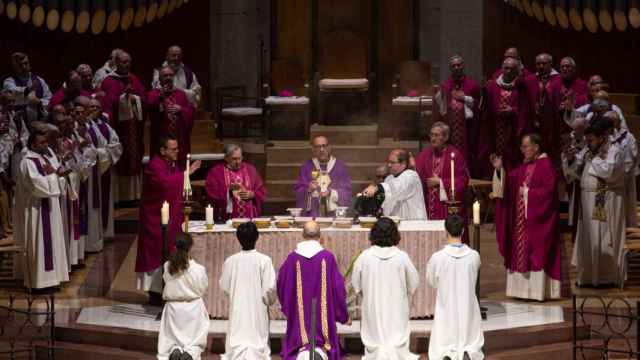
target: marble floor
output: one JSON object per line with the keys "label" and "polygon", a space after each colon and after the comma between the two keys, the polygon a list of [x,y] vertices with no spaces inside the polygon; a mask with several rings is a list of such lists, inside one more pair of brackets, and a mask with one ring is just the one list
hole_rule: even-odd
{"label": "marble floor", "polygon": [[[504,302],[482,302],[483,306],[488,307],[487,320],[482,322],[482,327],[485,332],[490,331],[557,323],[564,322],[563,310],[561,306],[548,306],[528,304],[520,304]],[[155,319],[161,308],[137,304],[119,304],[108,306],[84,307],[76,320],[77,324],[123,328],[158,332],[160,323]],[[410,324],[412,333],[429,333],[433,324],[433,320],[412,320]],[[209,333],[218,335],[226,333],[227,325],[227,320],[210,320]],[[350,326],[338,325],[338,333],[346,336],[353,335],[358,335],[360,331],[360,321],[354,321]],[[286,327],[285,320],[270,321],[270,333],[274,336],[281,336],[285,333]]]}

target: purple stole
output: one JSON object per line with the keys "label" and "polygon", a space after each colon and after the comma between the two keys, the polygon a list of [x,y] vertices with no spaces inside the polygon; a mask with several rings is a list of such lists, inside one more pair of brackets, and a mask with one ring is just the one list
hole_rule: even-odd
{"label": "purple stole", "polygon": [[[43,229],[43,235],[44,241],[43,245],[44,249],[44,261],[45,259],[44,267],[45,271],[50,271],[54,270],[53,261],[52,236],[51,227],[50,210],[51,212],[49,198],[41,198],[41,208],[40,210],[42,219]],[[30,158],[35,165],[37,169],[41,176],[48,176],[45,172],[43,167],[38,158]]]}
{"label": "purple stole", "polygon": [[[109,214],[110,193],[111,185],[111,167],[109,167],[101,177],[101,183],[100,185],[102,190],[101,208],[101,212],[103,229],[107,229]],[[96,121],[97,128],[105,139],[109,142],[111,138],[109,129],[107,125],[104,121]]]}
{"label": "purple stole", "polygon": [[[92,169],[92,180],[94,184],[92,194],[92,198],[93,202],[92,207],[94,209],[99,209],[100,207],[99,179],[99,168],[98,170],[99,165],[96,163]],[[98,145],[98,140],[97,135],[93,127],[89,126],[88,128],[88,132],[91,138],[93,144],[97,147]]]}
{"label": "purple stole", "polygon": [[191,86],[192,85],[194,76],[193,77],[193,72],[190,68],[183,64],[183,69],[185,73],[186,83],[186,87],[188,90]]}
{"label": "purple stole", "polygon": [[[41,84],[39,79],[35,74],[31,74],[32,89],[33,89],[35,93],[38,98],[42,98],[44,94],[44,92],[42,84]],[[13,79],[17,86],[24,87],[28,84],[28,83],[21,78],[15,76],[11,76],[12,80]]]}
{"label": "purple stole", "polygon": [[80,185],[79,201],[79,205],[80,229],[80,235],[88,235],[88,186],[86,181]]}

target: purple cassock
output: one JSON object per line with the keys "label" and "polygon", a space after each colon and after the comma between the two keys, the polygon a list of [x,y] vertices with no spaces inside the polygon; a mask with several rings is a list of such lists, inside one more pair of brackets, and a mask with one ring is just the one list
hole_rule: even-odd
{"label": "purple cassock", "polygon": [[560,160],[561,147],[560,146],[561,140],[560,136],[566,125],[559,114],[558,109],[552,100],[551,95],[552,94],[551,85],[560,76],[555,72],[545,76],[541,76],[537,73],[529,76],[525,79],[529,97],[534,110],[533,125],[534,130],[540,134],[543,142],[542,147],[551,158],[554,163],[558,167]]}
{"label": "purple cassock", "polygon": [[[438,150],[433,147],[429,147],[421,152],[416,159],[416,169],[422,182],[427,214],[429,220],[443,220],[447,218],[448,214],[448,206],[446,202],[440,200],[440,187],[428,188],[427,183],[428,179],[434,177],[440,178],[448,198],[450,197],[451,189],[451,174],[450,170],[452,155],[454,159],[455,200],[460,201],[458,214],[467,221],[465,202],[466,194],[469,178],[465,157],[454,145],[446,145],[443,149]],[[468,233],[466,230],[463,235],[463,242],[468,243]]]}
{"label": "purple cassock", "polygon": [[294,188],[296,199],[296,207],[303,209],[303,216],[319,216],[320,201],[320,197],[312,197],[308,190],[309,183],[312,181],[312,171],[318,167],[323,171],[328,171],[331,181],[329,186],[329,190],[335,190],[338,195],[338,206],[348,207],[350,205],[352,192],[352,183],[346,165],[340,160],[331,157],[330,161],[325,164],[319,162],[314,163],[313,159],[307,160],[300,169],[298,180]]}
{"label": "purple cassock", "polygon": [[[550,95],[551,101],[557,112],[560,111],[561,103],[568,98],[573,98],[573,104],[575,109],[588,103],[589,92],[587,83],[583,80],[578,78],[575,78],[570,81],[565,80],[560,76],[558,76],[552,80],[550,86]],[[554,140],[557,140],[556,146],[562,149],[567,148],[569,141],[569,135],[572,130],[565,122],[560,114],[557,121],[558,127],[555,129]],[[559,163],[557,160],[555,164]]]}
{"label": "purple cassock", "polygon": [[142,160],[144,153],[144,119],[133,119],[124,121],[120,121],[119,117],[120,97],[129,85],[132,89],[131,93],[140,97],[143,109],[145,104],[145,91],[143,86],[136,76],[132,74],[125,76],[121,76],[114,73],[103,80],[101,88],[105,95],[101,100],[104,112],[108,114],[111,122],[110,124],[116,131],[123,147],[123,152],[120,160],[117,165],[118,174],[122,176],[136,176],[140,174],[142,166]]}
{"label": "purple cassock", "polygon": [[316,305],[316,327],[315,331],[316,347],[324,350],[330,360],[341,359],[336,321],[345,324],[349,318],[347,309],[345,284],[334,255],[327,250],[322,249],[318,243],[316,252],[304,252],[304,256],[296,251],[290,253],[278,272],[277,289],[282,312],[287,317],[287,327],[286,334],[282,342],[282,351],[281,355],[284,360],[295,360],[299,352],[310,349],[311,323],[311,307],[313,298],[317,299]]}
{"label": "purple cassock", "polygon": [[[147,103],[150,114],[150,154],[154,155],[159,153],[159,140],[169,134],[175,137],[178,141],[179,150],[177,163],[179,167],[184,168],[186,163],[186,157],[191,151],[191,133],[193,126],[194,107],[189,101],[184,91],[179,89],[174,89],[172,93],[168,96],[161,96],[163,92],[157,88],[147,93]],[[169,114],[166,110],[171,104],[176,104],[180,106],[180,112],[174,115]]]}
{"label": "purple cassock", "polygon": [[161,266],[162,260],[161,209],[164,201],[168,201],[170,208],[170,216],[168,230],[168,236],[169,252],[172,253],[175,249],[175,237],[181,227],[183,221],[182,202],[182,194],[184,182],[184,172],[175,166],[159,156],[153,156],[145,168],[143,179],[144,184],[139,213],[139,230],[137,254],[135,272],[150,272]]}
{"label": "purple cassock", "polygon": [[[503,199],[497,199],[496,206],[496,229],[499,251],[503,257],[505,266],[510,271],[522,273],[532,271],[536,272],[543,270],[550,277],[556,280],[561,280],[561,266],[562,242],[557,223],[559,211],[559,205],[557,193],[557,177],[551,160],[544,155],[509,171],[504,183]],[[528,195],[526,201],[521,189],[525,183],[528,188]]]}

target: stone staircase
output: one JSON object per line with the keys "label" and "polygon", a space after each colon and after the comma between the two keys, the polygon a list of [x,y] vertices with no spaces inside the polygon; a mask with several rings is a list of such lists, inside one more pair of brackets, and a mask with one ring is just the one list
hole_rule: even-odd
{"label": "stone staircase", "polygon": [[[318,135],[322,135],[328,138],[332,148],[332,155],[346,163],[352,180],[354,195],[359,192],[374,179],[374,171],[377,166],[384,164],[390,151],[396,148],[404,148],[414,153],[419,150],[419,143],[415,141],[395,141],[378,136],[378,125],[338,126],[327,126],[315,124],[311,126],[310,133],[311,138]],[[301,165],[311,157],[311,147],[309,141],[274,141],[272,146],[266,147],[266,165],[265,178],[268,196],[263,206],[263,215],[273,215],[286,213],[286,208],[295,206],[295,197],[293,190]]]}

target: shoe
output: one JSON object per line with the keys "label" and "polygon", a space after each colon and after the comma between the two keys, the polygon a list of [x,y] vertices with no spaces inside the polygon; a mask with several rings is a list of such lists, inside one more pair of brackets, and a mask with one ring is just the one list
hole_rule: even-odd
{"label": "shoe", "polygon": [[170,360],[181,360],[183,355],[183,353],[178,349],[174,349],[172,353],[170,354],[169,359]]}
{"label": "shoe", "polygon": [[193,360],[192,356],[188,353],[187,352],[183,352],[181,357],[180,360]]}

